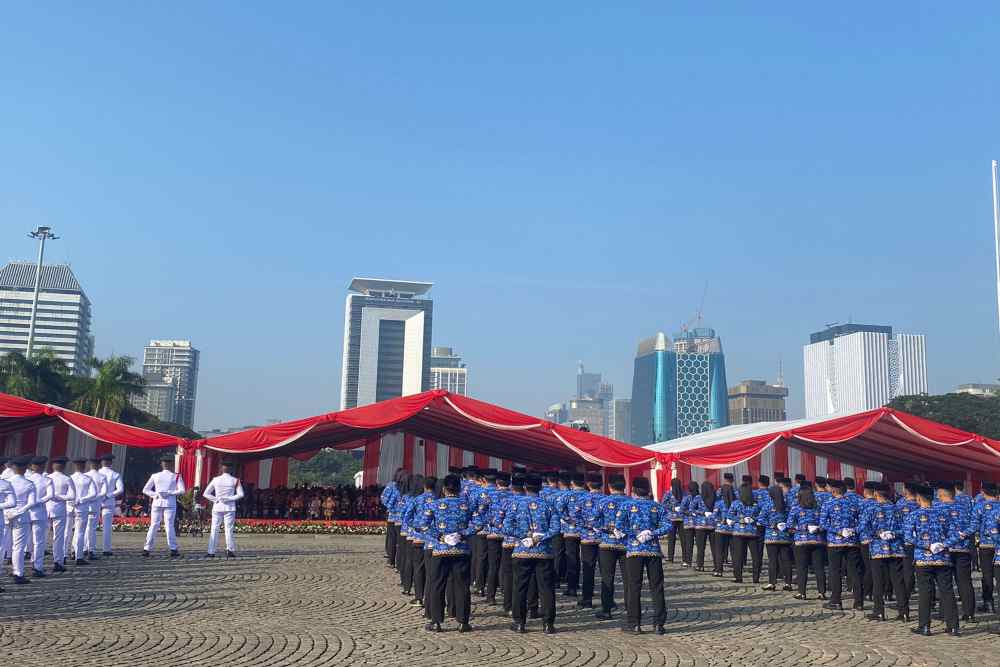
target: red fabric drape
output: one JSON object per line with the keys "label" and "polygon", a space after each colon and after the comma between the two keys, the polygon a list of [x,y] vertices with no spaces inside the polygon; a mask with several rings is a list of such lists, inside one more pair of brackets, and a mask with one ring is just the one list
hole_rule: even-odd
{"label": "red fabric drape", "polygon": [[748,468],[748,472],[755,480],[761,475],[761,455],[759,454],[750,459],[747,463]]}
{"label": "red fabric drape", "polygon": [[413,466],[415,436],[409,433],[404,433],[403,440],[403,469],[407,471],[413,471]]}
{"label": "red fabric drape", "polygon": [[484,469],[489,467],[489,458],[486,454],[475,453],[474,458],[474,465],[480,469]]}
{"label": "red fabric drape", "polygon": [[186,487],[190,489],[196,486],[195,481],[195,475],[196,463],[194,451],[189,450],[184,452],[180,459],[180,464],[177,470],[184,482]]}
{"label": "red fabric drape", "polygon": [[502,459],[502,470],[506,473],[511,473],[512,469],[512,461],[508,459]]}
{"label": "red fabric drape", "polygon": [[259,460],[251,460],[246,462],[242,465],[241,476],[242,482],[252,484],[256,487],[259,483]]}
{"label": "red fabric drape", "polygon": [[666,490],[670,488],[671,471],[669,466],[661,466],[655,471],[656,477],[656,484],[658,495],[658,500],[662,497]]}
{"label": "red fabric drape", "polygon": [[64,422],[57,422],[53,428],[51,452],[51,457],[56,457],[65,456],[67,451],[69,428]]}
{"label": "red fabric drape", "polygon": [[275,488],[279,486],[287,486],[288,482],[288,476],[289,464],[288,457],[283,456],[273,458],[272,462],[271,477],[271,487]]}
{"label": "red fabric drape", "polygon": [[22,432],[20,446],[18,453],[22,455],[35,455],[36,453],[38,430],[36,427],[31,429],[27,429]]}
{"label": "red fabric drape", "polygon": [[112,444],[102,441],[96,441],[95,455],[99,457],[111,453],[112,449]]}
{"label": "red fabric drape", "polygon": [[721,474],[719,469],[706,469],[705,479],[713,484],[718,489],[720,485]]}
{"label": "red fabric drape", "polygon": [[435,441],[424,439],[424,470],[426,476],[438,476],[437,465],[437,444]]}
{"label": "red fabric drape", "polygon": [[449,467],[456,467],[460,468],[464,466],[463,459],[464,450],[459,447],[452,445],[449,450]]}
{"label": "red fabric drape", "polygon": [[774,471],[779,472],[784,472],[787,476],[791,477],[792,475],[789,469],[788,444],[783,440],[773,444],[773,451]]}
{"label": "red fabric drape", "polygon": [[381,442],[380,438],[372,438],[364,444],[363,467],[363,485],[368,486],[378,483],[378,471],[380,458]]}
{"label": "red fabric drape", "polygon": [[816,475],[816,458],[813,454],[805,452],[801,452],[800,460],[802,468],[802,472],[808,480],[813,480]]}

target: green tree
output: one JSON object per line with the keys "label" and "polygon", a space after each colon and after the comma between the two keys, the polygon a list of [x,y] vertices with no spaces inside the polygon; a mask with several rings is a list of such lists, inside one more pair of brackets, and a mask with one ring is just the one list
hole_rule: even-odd
{"label": "green tree", "polygon": [[69,370],[65,363],[56,357],[52,349],[42,348],[32,354],[30,359],[19,352],[11,352],[0,358],[0,389],[6,393],[41,402],[62,405],[70,399],[72,394]]}
{"label": "green tree", "polygon": [[307,461],[290,460],[289,471],[289,484],[331,485],[354,485],[354,474],[361,469],[362,463],[361,459],[348,452],[329,449],[325,449]]}
{"label": "green tree", "polygon": [[909,413],[946,424],[964,430],[977,433],[991,438],[1000,439],[1000,396],[978,396],[960,393],[929,396],[925,395],[902,396],[893,400],[888,406]]}
{"label": "green tree", "polygon": [[94,416],[114,421],[120,421],[131,397],[143,391],[144,381],[142,376],[130,370],[134,360],[128,356],[112,356],[105,360],[92,358],[89,363],[95,374],[88,381],[83,383],[82,389],[73,404],[76,409]]}

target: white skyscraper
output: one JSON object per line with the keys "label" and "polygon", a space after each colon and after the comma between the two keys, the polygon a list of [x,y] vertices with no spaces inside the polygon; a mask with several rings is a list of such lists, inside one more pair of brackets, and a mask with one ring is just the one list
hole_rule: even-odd
{"label": "white skyscraper", "polygon": [[200,352],[187,340],[153,340],[144,348],[143,371],[146,386],[143,394],[132,398],[132,403],[138,408],[155,416],[161,420],[181,424],[193,429],[200,359]]}
{"label": "white skyscraper", "polygon": [[454,353],[453,349],[449,347],[434,346],[432,350],[430,373],[430,389],[443,389],[456,394],[468,395],[468,370],[461,357]]}
{"label": "white skyscraper", "polygon": [[811,335],[809,344],[804,346],[805,406],[807,419],[834,413],[849,413],[882,407],[897,396],[927,393],[927,384],[925,339],[923,335],[893,334],[891,327],[886,326],[849,324],[832,327]]}

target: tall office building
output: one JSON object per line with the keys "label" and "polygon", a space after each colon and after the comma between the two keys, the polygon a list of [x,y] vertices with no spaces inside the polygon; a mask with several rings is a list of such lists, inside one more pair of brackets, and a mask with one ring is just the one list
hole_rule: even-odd
{"label": "tall office building", "polygon": [[601,388],[602,382],[602,373],[591,373],[585,372],[583,363],[581,361],[578,366],[576,399],[597,398]]}
{"label": "tall office building", "polygon": [[341,409],[351,408],[428,390],[430,386],[430,367],[433,301],[422,297],[432,288],[432,283],[378,279],[354,278],[349,287],[350,292],[346,299],[341,392]]}
{"label": "tall office building", "polygon": [[809,343],[803,347],[806,418],[817,417],[829,414],[857,412],[881,407],[899,395],[927,394],[925,339],[923,335],[894,334],[890,326],[849,324],[829,327],[823,331],[811,334]]}
{"label": "tall office building", "polygon": [[728,404],[724,356],[720,339],[711,328],[696,328],[676,334],[672,346],[668,337],[662,332],[640,343],[635,360],[631,404],[632,443],[643,445],[701,432],[728,425]]}
{"label": "tall office building", "polygon": [[728,390],[729,425],[774,421],[784,421],[787,417],[785,406],[785,400],[789,394],[788,389],[781,381],[773,385],[761,380],[745,380]]}
{"label": "tall office building", "polygon": [[632,437],[631,428],[631,399],[612,399],[608,411],[607,436],[614,439],[624,442],[630,442]]}
{"label": "tall office building", "polygon": [[162,420],[177,423],[193,429],[200,358],[200,351],[193,347],[189,340],[152,340],[144,349],[142,374],[146,382],[144,393],[131,399],[134,406]]}
{"label": "tall office building", "polygon": [[460,356],[456,355],[452,348],[436,346],[432,348],[430,367],[430,389],[442,389],[461,395],[468,395],[468,371]]}
{"label": "tall office building", "polygon": [[[94,354],[94,341],[91,335],[91,304],[68,265],[42,265],[38,306],[34,337],[33,350],[50,349],[75,375],[86,375],[89,371],[89,360]],[[10,262],[0,270],[0,355],[12,352],[26,353],[34,291],[37,264],[27,262]]]}

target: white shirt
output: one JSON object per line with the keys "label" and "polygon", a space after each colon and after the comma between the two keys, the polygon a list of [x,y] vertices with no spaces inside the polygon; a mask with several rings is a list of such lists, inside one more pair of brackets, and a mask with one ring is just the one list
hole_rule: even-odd
{"label": "white shirt", "polygon": [[46,507],[49,518],[60,518],[65,516],[67,512],[67,503],[71,502],[75,500],[75,486],[70,477],[59,471],[55,471],[47,475],[52,485],[53,497],[48,502]]}
{"label": "white shirt", "polygon": [[0,472],[0,479],[8,481],[13,477],[15,473],[12,468],[5,468],[1,474]]}
{"label": "white shirt", "polygon": [[0,479],[0,511],[13,508],[16,506],[16,500],[13,487],[7,479]]}
{"label": "white shirt", "polygon": [[29,511],[29,521],[41,521],[47,518],[47,503],[53,498],[53,488],[51,483],[47,474],[28,471],[24,477],[35,485],[36,493],[36,503]]}
{"label": "white shirt", "polygon": [[90,509],[91,501],[95,498],[97,489],[95,487],[92,479],[85,472],[74,472],[70,477],[74,487],[74,500],[67,503],[67,509],[70,513],[80,511],[87,513]]}
{"label": "white shirt", "polygon": [[107,492],[107,478],[97,470],[89,470],[84,474],[92,480],[95,490],[95,496],[90,504],[91,511],[99,512]]}
{"label": "white shirt", "polygon": [[101,475],[105,478],[106,486],[106,494],[103,503],[103,507],[109,509],[115,508],[118,499],[123,493],[124,489],[120,474],[110,467],[102,467],[99,471]]}
{"label": "white shirt", "polygon": [[244,497],[243,489],[239,480],[228,473],[224,473],[210,480],[203,493],[204,498],[213,503],[212,512],[236,512],[236,502]]}
{"label": "white shirt", "polygon": [[28,511],[36,504],[36,488],[34,484],[23,476],[18,474],[14,474],[9,481],[14,491],[14,495],[16,503],[15,508],[4,510],[5,518],[9,519],[13,525],[18,522],[28,524]]}
{"label": "white shirt", "polygon": [[176,497],[185,493],[185,488],[183,480],[180,475],[169,470],[162,470],[150,477],[143,489],[143,493],[152,499],[152,507],[176,509]]}

